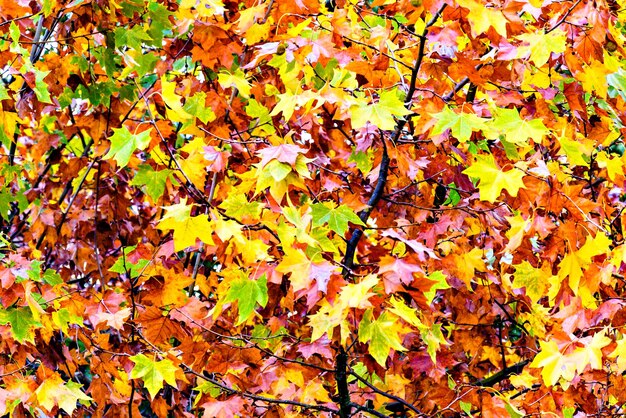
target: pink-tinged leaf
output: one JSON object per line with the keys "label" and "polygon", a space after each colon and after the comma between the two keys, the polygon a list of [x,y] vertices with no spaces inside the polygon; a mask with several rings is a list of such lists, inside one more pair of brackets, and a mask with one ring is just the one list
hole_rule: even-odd
{"label": "pink-tinged leaf", "polygon": [[306,360],[310,359],[313,355],[317,354],[324,358],[332,359],[334,355],[330,347],[330,341],[326,334],[312,343],[304,343],[299,345],[298,351]]}
{"label": "pink-tinged leaf", "polygon": [[245,405],[243,400],[237,397],[233,397],[225,401],[218,401],[212,400],[201,405],[204,410],[204,416],[208,417],[223,418],[232,418],[245,415],[246,414],[242,414]]}
{"label": "pink-tinged leaf", "polygon": [[379,262],[380,267],[379,272],[383,278],[383,282],[387,295],[403,289],[403,285],[408,285],[412,283],[414,279],[413,273],[417,273],[422,272],[422,269],[417,265],[392,256],[383,256]]}
{"label": "pink-tinged leaf", "polygon": [[298,155],[306,153],[308,151],[296,145],[286,144],[282,144],[280,145],[266,148],[256,152],[261,155],[262,159],[260,163],[260,167],[263,167],[274,159],[282,163],[285,163],[294,166]]}
{"label": "pink-tinged leaf", "polygon": [[231,154],[225,151],[221,151],[213,146],[205,146],[204,149],[204,158],[209,161],[212,161],[212,163],[208,169],[209,171],[214,172],[222,172],[226,168],[228,159]]}
{"label": "pink-tinged leaf", "polygon": [[427,260],[427,256],[433,259],[440,259],[434,252],[434,251],[417,241],[408,239],[404,236],[404,233],[400,233],[391,229],[390,231],[386,231],[381,235],[388,237],[396,239],[404,243],[412,249],[414,250],[417,255],[419,260],[423,262]]}
{"label": "pink-tinged leaf", "polygon": [[330,279],[331,275],[339,270],[339,268],[326,261],[319,263],[311,263],[311,277],[315,279],[317,283],[318,289],[325,293],[327,292],[327,286]]}

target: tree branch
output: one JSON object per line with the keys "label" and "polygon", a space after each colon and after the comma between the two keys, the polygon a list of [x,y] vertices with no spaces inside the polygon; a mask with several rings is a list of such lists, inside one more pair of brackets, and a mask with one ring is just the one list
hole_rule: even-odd
{"label": "tree branch", "polygon": [[523,369],[531,360],[525,360],[520,362],[506,368],[486,378],[480,380],[474,383],[475,386],[487,387],[491,387],[507,378],[512,375],[521,373]]}
{"label": "tree branch", "polygon": [[373,391],[378,394],[394,401],[400,403],[406,407],[420,416],[426,417],[427,415],[422,412],[410,403],[403,399],[399,397],[384,391],[378,388],[356,373],[351,370],[350,373],[353,376],[359,381],[364,384]]}
{"label": "tree branch", "polygon": [[347,381],[348,367],[347,363],[348,357],[346,352],[342,346],[339,347],[339,352],[336,357],[336,369],[335,376],[337,384],[337,388],[339,399],[340,408],[339,413],[340,418],[349,418],[352,414],[352,403],[350,399],[350,394]]}

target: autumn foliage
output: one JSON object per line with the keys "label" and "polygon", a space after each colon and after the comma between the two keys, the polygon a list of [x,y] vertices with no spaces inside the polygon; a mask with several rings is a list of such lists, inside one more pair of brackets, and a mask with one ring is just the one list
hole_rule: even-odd
{"label": "autumn foliage", "polygon": [[187,417],[295,417],[299,416],[428,417],[614,416],[626,412],[626,327],[625,162],[623,136],[626,131],[626,4],[621,0],[501,0],[492,2],[424,0],[266,0],[237,2],[220,0],[3,0],[0,4],[0,416]]}

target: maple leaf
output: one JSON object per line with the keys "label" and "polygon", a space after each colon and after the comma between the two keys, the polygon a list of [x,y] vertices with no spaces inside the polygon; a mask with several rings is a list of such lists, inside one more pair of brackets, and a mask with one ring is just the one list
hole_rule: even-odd
{"label": "maple leaf", "polygon": [[138,354],[133,356],[129,357],[135,364],[130,374],[130,378],[141,378],[152,399],[156,396],[159,390],[163,388],[163,382],[166,382],[175,388],[177,387],[175,374],[178,369],[171,360],[166,358],[162,360],[151,359],[143,354]]}
{"label": "maple leaf", "polygon": [[438,290],[442,290],[449,289],[450,287],[446,279],[446,275],[440,271],[436,271],[426,277],[431,281],[434,282],[430,287],[430,291],[424,292],[428,304],[432,304]]}
{"label": "maple leaf", "polygon": [[544,136],[550,132],[540,119],[536,118],[529,121],[521,118],[517,109],[498,109],[495,114],[492,122],[487,125],[490,129],[494,129],[499,134],[504,136],[507,142],[520,146],[527,145],[530,137],[536,144],[540,144]]}
{"label": "maple leaf", "polygon": [[367,300],[375,294],[370,290],[380,282],[376,275],[368,275],[358,283],[349,284],[343,287],[339,296],[339,302],[342,307],[347,308],[367,308],[371,306],[371,303]]}
{"label": "maple leaf", "polygon": [[198,118],[202,123],[206,124],[216,119],[216,116],[211,107],[206,106],[207,96],[205,92],[198,92],[191,97],[186,99],[183,109],[187,113]]}
{"label": "maple leaf", "polygon": [[534,267],[525,260],[521,264],[514,265],[515,269],[514,279],[512,284],[514,288],[520,288],[524,287],[526,290],[526,294],[533,303],[537,303],[541,297],[545,296],[545,292],[549,285],[548,277],[550,277],[550,273]]}
{"label": "maple leaf", "polygon": [[14,339],[20,343],[28,342],[35,343],[35,329],[40,327],[43,325],[33,317],[32,309],[26,308],[18,308],[13,307],[5,309],[0,309],[0,325],[11,325],[11,333]]}
{"label": "maple leaf", "polygon": [[244,403],[243,399],[236,397],[231,397],[231,398],[223,401],[213,400],[204,403],[200,406],[204,409],[204,415],[217,418],[232,418],[240,415],[244,408]]}
{"label": "maple leaf", "polygon": [[156,171],[149,165],[143,164],[138,167],[138,170],[134,177],[130,183],[131,185],[146,186],[146,191],[148,195],[153,201],[157,201],[162,196],[164,192],[167,179],[169,178],[173,171],[168,169]]}
{"label": "maple leaf", "polygon": [[373,311],[370,309],[365,312],[360,323],[358,334],[359,336],[359,341],[368,343],[368,351],[377,362],[384,368],[391,349],[398,351],[407,351],[402,345],[398,325],[385,311],[376,319],[373,318]]}
{"label": "maple leaf", "polygon": [[[332,334],[335,327],[342,325],[342,328],[347,328],[346,320],[344,316],[344,310],[339,303],[332,305],[325,299],[324,299],[319,310],[314,314],[309,316],[309,325],[312,329],[311,338],[311,342],[314,342],[318,340],[325,334],[327,334],[329,339],[332,338]],[[343,342],[347,336],[342,337]]]}
{"label": "maple leaf", "polygon": [[109,151],[103,158],[107,159],[114,158],[121,169],[126,166],[130,160],[131,156],[137,149],[142,150],[148,146],[150,142],[151,129],[146,130],[136,135],[131,133],[125,125],[120,129],[113,128],[114,134],[110,137],[111,145]]}
{"label": "maple leaf", "polygon": [[380,93],[378,102],[372,104],[368,103],[365,99],[361,99],[359,104],[353,105],[350,109],[352,116],[352,125],[355,130],[364,127],[369,122],[384,130],[393,130],[396,123],[392,117],[400,118],[412,113],[405,108],[404,104],[400,98],[397,89],[391,89]]}
{"label": "maple leaf", "polygon": [[167,212],[158,224],[157,228],[163,230],[173,230],[174,246],[176,252],[196,244],[196,240],[199,239],[210,245],[214,244],[212,239],[213,227],[207,215],[190,216],[191,207],[186,205],[184,201],[178,204],[164,207]]}
{"label": "maple leaf", "polygon": [[583,347],[577,347],[575,351],[570,356],[576,360],[577,368],[578,373],[582,373],[588,365],[594,370],[600,370],[603,366],[603,356],[602,349],[612,343],[612,340],[606,336],[606,329],[594,334],[593,336],[587,337],[580,341],[583,345]]}
{"label": "maple leaf", "polygon": [[291,273],[290,278],[290,282],[295,292],[308,288],[312,280],[311,274],[312,262],[301,249],[287,249],[285,251],[285,255],[280,263],[275,270],[284,273]]}
{"label": "maple leaf", "polygon": [[180,161],[180,165],[183,171],[190,179],[195,186],[201,189],[204,187],[206,172],[205,144],[202,138],[194,138],[179,150],[188,154],[188,156]]}
{"label": "maple leaf", "polygon": [[537,67],[541,67],[547,63],[552,53],[556,54],[565,52],[566,48],[567,33],[557,27],[554,31],[547,33],[543,32],[523,33],[517,37],[529,45],[518,47],[518,56],[521,57],[529,54],[531,59]]}
{"label": "maple leaf", "polygon": [[487,127],[485,120],[471,113],[463,113],[465,112],[456,113],[447,106],[445,106],[441,112],[432,114],[433,119],[434,118],[438,120],[431,132],[432,135],[439,135],[450,129],[453,136],[463,142],[468,142],[473,132],[483,130]]}
{"label": "maple leaf", "polygon": [[270,114],[270,116],[275,116],[282,113],[285,120],[289,120],[292,116],[295,110],[301,108],[310,109],[315,101],[317,101],[317,108],[323,104],[324,100],[320,95],[310,90],[306,90],[299,94],[293,94],[290,90],[283,94],[278,94],[277,97],[278,102]]}
{"label": "maple leaf", "polygon": [[82,385],[72,381],[64,382],[58,374],[54,373],[46,378],[37,389],[35,392],[37,399],[40,405],[50,412],[53,410],[54,406],[58,405],[60,409],[63,409],[67,414],[71,416],[76,408],[77,401],[84,405],[89,405],[92,398],[86,395],[81,389]]}
{"label": "maple leaf", "polygon": [[241,95],[245,97],[249,97],[251,92],[251,88],[250,83],[246,80],[245,75],[241,69],[237,69],[233,74],[227,71],[220,72],[218,76],[218,81],[222,87],[226,88],[230,87],[234,87]]}
{"label": "maple leaf", "polygon": [[390,294],[402,288],[402,284],[407,285],[411,284],[415,278],[414,273],[418,273],[422,272],[421,268],[417,265],[401,259],[385,255],[387,256],[382,257],[379,263],[380,267],[378,273],[382,275],[386,293]]}
{"label": "maple leaf", "polygon": [[615,349],[609,354],[609,358],[615,359],[617,366],[617,372],[621,374],[626,368],[626,339],[621,337],[617,342]]}
{"label": "maple leaf", "polygon": [[268,164],[272,160],[276,160],[282,163],[285,163],[295,168],[298,157],[308,151],[296,145],[290,144],[281,144],[276,146],[268,147],[258,151],[258,154],[262,156],[262,160],[258,166],[263,167]]}
{"label": "maple leaf", "polygon": [[535,357],[529,366],[532,368],[542,368],[541,375],[546,386],[554,386],[562,376],[568,381],[574,377],[576,369],[576,363],[566,358],[560,351],[555,341],[540,341],[541,351]]}
{"label": "maple leaf", "polygon": [[344,235],[348,228],[348,223],[352,223],[363,226],[366,226],[357,215],[351,209],[344,205],[336,207],[332,204],[328,203],[316,203],[311,206],[312,210],[313,226],[319,226],[328,223],[331,230],[342,236]]}
{"label": "maple leaf", "polygon": [[520,188],[525,188],[523,180],[524,174],[521,170],[513,169],[505,172],[498,168],[492,155],[479,155],[476,162],[462,172],[463,173],[480,181],[478,187],[481,199],[493,203],[498,199],[502,191],[505,190],[512,196],[516,197]]}
{"label": "maple leaf", "polygon": [[506,27],[507,21],[504,15],[501,11],[489,7],[485,7],[484,4],[471,0],[457,0],[457,2],[460,6],[469,9],[468,19],[471,23],[472,29],[472,35],[475,36],[486,32],[491,27],[493,27],[497,33],[503,37],[507,37],[507,31]]}
{"label": "maple leaf", "polygon": [[166,77],[162,75],[161,80],[161,95],[166,105],[168,106],[167,113],[169,119],[180,122],[184,122],[191,119],[192,115],[185,111],[181,102],[181,97],[176,94],[175,91],[177,87],[177,83],[168,81]]}
{"label": "maple leaf", "polygon": [[558,269],[558,275],[559,279],[563,280],[569,276],[569,285],[575,295],[578,295],[580,280],[583,275],[581,263],[579,256],[575,253],[567,253],[563,258],[559,264]]}
{"label": "maple leaf", "polygon": [[509,238],[509,241],[506,246],[502,252],[512,252],[520,246],[528,227],[531,223],[531,220],[525,220],[520,214],[515,216],[506,218],[509,223],[511,227],[506,233],[507,238]]}
{"label": "maple leaf", "polygon": [[237,301],[239,314],[236,326],[241,324],[248,320],[253,313],[257,304],[264,308],[268,301],[267,279],[264,275],[255,280],[247,277],[242,273],[238,278],[230,282],[229,290],[224,299],[225,303]]}

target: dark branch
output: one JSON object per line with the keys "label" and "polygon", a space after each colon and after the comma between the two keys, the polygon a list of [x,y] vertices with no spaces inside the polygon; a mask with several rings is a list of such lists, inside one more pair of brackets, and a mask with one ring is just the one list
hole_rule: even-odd
{"label": "dark branch", "polygon": [[410,403],[403,399],[399,397],[379,389],[375,386],[359,375],[353,371],[350,371],[350,374],[373,391],[376,393],[403,405],[408,409],[414,412],[419,416],[426,417],[427,415],[422,412]]}
{"label": "dark branch", "polygon": [[524,361],[517,363],[502,370],[489,377],[480,380],[474,383],[474,385],[484,387],[491,387],[500,382],[506,379],[510,376],[514,374],[518,374],[522,372],[523,368],[531,361],[529,360],[524,360]]}

